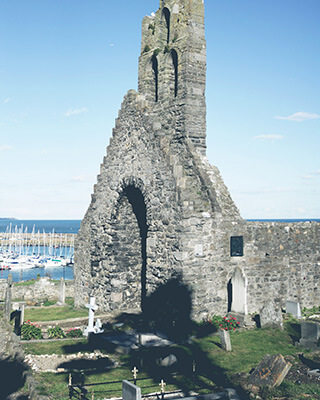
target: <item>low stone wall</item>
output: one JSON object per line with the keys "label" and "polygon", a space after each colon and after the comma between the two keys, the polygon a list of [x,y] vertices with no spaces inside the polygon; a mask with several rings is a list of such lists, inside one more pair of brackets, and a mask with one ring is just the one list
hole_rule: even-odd
{"label": "low stone wall", "polygon": [[[51,300],[58,300],[59,296],[59,283],[51,280],[47,276],[36,281],[31,285],[25,285],[13,284],[12,289],[12,299],[30,301],[34,301],[46,299]],[[74,281],[69,281],[65,281],[65,293],[66,297],[74,297]],[[0,283],[0,300],[5,300],[5,292],[7,285],[7,280],[1,278]]]}

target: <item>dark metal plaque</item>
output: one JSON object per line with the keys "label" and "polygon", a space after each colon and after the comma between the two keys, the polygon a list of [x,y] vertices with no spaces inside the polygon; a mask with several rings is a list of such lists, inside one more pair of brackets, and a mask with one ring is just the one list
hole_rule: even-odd
{"label": "dark metal plaque", "polygon": [[243,256],[243,236],[235,236],[230,238],[230,253],[231,257],[239,257]]}

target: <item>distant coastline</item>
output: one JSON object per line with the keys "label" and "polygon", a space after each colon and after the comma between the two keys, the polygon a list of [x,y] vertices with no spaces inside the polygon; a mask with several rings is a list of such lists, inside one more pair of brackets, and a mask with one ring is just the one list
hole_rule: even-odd
{"label": "distant coastline", "polygon": [[15,221],[19,219],[8,217],[3,217],[1,218],[0,216],[0,220],[3,221],[15,220]]}

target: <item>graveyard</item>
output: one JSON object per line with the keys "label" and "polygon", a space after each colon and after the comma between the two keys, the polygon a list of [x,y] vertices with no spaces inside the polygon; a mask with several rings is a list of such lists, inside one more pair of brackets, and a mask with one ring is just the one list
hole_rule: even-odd
{"label": "graveyard", "polygon": [[[123,398],[122,387],[124,380],[138,387],[142,398],[180,398],[184,396],[209,395],[216,399],[283,399],[320,398],[320,350],[319,346],[320,330],[320,308],[302,309],[297,302],[288,302],[286,310],[280,310],[269,304],[258,314],[249,315],[251,322],[240,322],[230,313],[223,317],[214,315],[199,322],[191,319],[188,324],[174,313],[167,317],[172,324],[164,324],[160,308],[152,320],[142,313],[100,314],[98,305],[91,299],[86,309],[76,309],[70,297],[60,297],[66,292],[60,288],[60,295],[55,300],[39,299],[38,305],[24,305],[11,298],[11,307],[8,290],[1,312],[2,321],[1,330],[6,325],[8,329],[17,333],[12,355],[2,359],[2,375],[7,371],[21,376],[21,387],[17,389],[21,400],[31,390],[35,399],[92,399]],[[272,383],[261,380],[259,367],[265,370],[264,361],[269,365]],[[38,328],[38,336],[24,337],[23,326]],[[23,321],[19,321],[21,330],[18,334],[16,321],[23,308]],[[21,363],[16,365],[17,346]],[[10,310],[9,319],[7,313],[14,303],[18,310]],[[179,307],[174,303],[172,309]]]}
{"label": "graveyard", "polygon": [[248,221],[242,218],[217,168],[210,164],[206,156],[206,48],[203,0],[160,0],[160,9],[143,19],[141,49],[138,74],[138,91],[129,90],[125,96],[85,215],[75,245],[74,282],[66,283],[62,277],[58,283],[44,278],[20,285],[12,282],[12,276],[0,282],[1,318],[0,324],[1,346],[0,374],[2,399],[68,400],[77,399],[165,400],[182,398],[196,400],[283,400],[320,399],[320,314],[319,267],[320,223],[300,222],[291,223]]}

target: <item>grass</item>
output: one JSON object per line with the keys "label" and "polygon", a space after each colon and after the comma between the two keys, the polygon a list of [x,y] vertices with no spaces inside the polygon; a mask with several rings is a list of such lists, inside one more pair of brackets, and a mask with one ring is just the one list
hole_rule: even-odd
{"label": "grass", "polygon": [[78,340],[71,339],[60,341],[62,340],[54,340],[47,342],[37,342],[35,343],[31,341],[23,341],[19,342],[23,345],[25,354],[41,355],[46,354],[50,355],[54,354],[59,355],[69,354],[70,352],[69,350],[71,345],[74,349],[74,353],[83,352],[88,352],[92,350],[89,346],[86,338],[82,338]]}
{"label": "grass", "polygon": [[[142,388],[142,393],[159,392],[159,383],[162,378],[166,381],[166,391],[183,390],[186,394],[191,390],[195,390],[200,393],[219,391],[226,387],[233,387],[234,377],[241,373],[248,373],[259,364],[263,357],[267,354],[295,355],[299,350],[293,344],[300,338],[300,325],[298,321],[289,319],[285,324],[285,330],[269,329],[263,330],[259,329],[231,332],[232,352],[225,352],[221,347],[219,336],[210,336],[195,339],[188,344],[173,346],[169,349],[160,348],[141,350],[126,356],[120,356],[101,346],[101,342],[89,343],[86,338],[40,343],[24,342],[25,353],[38,355],[45,354],[55,354],[60,355],[92,352],[95,348],[108,355],[111,359],[103,359],[105,363],[113,359],[119,365],[115,368],[110,368],[102,365],[99,359],[91,362],[90,367],[86,364],[80,367],[81,361],[71,361],[71,367],[74,371],[83,369],[84,373],[82,379],[79,371],[72,373],[73,383],[78,383],[83,379],[89,394],[94,390],[95,398],[112,397],[121,397],[121,383],[116,381],[133,378],[131,371],[134,366],[141,370],[137,378],[145,378],[137,384]],[[298,385],[285,380],[281,386],[272,390],[262,389],[261,397],[265,400],[285,399],[300,400],[304,398],[311,400],[320,400],[320,385],[304,384]],[[56,374],[42,373],[37,375],[39,383],[39,393],[49,395],[51,399],[68,399],[68,374],[64,373]],[[70,305],[65,307],[48,307],[27,309],[27,318],[34,321],[70,318],[79,315],[87,316],[87,310],[75,310],[72,306],[72,299],[68,299]],[[159,367],[155,361],[172,353],[179,359],[173,370]],[[247,399],[246,395],[243,391],[240,398]],[[143,359],[143,368],[140,366]],[[191,372],[195,367],[195,373]]]}
{"label": "grass", "polygon": [[25,315],[24,319],[29,320],[33,322],[40,322],[60,320],[83,317],[87,317],[88,313],[87,309],[76,309],[71,306],[67,305],[68,306],[64,306],[38,307],[31,307],[25,309]]}
{"label": "grass", "polygon": [[284,356],[293,354],[297,352],[297,348],[293,344],[287,330],[283,331],[279,330],[269,329],[264,330],[257,329],[241,332],[231,332],[232,352],[225,352],[220,347],[220,339],[216,336],[209,336],[200,340],[196,340],[202,352],[208,355],[208,357],[213,364],[225,370],[226,374],[229,378],[233,375],[240,372],[249,372],[253,367],[259,363],[266,354],[272,355],[280,353]]}
{"label": "grass", "polygon": [[284,381],[279,387],[269,390],[263,387],[261,395],[264,400],[282,399],[299,400],[303,399],[312,400],[318,400],[320,397],[320,389],[319,384],[315,383],[298,385],[292,382]]}
{"label": "grass", "polygon": [[[232,387],[232,376],[241,372],[248,372],[257,365],[266,354],[278,354],[287,355],[296,353],[298,349],[293,346],[291,335],[291,328],[289,323],[285,331],[275,330],[253,330],[231,333],[231,339],[233,351],[228,353],[221,349],[219,336],[212,336],[196,339],[189,344],[172,347],[168,350],[159,348],[138,353],[133,353],[128,356],[109,355],[118,362],[119,366],[111,369],[99,368],[97,362],[96,367],[85,369],[85,384],[90,394],[93,387],[95,396],[108,397],[121,396],[121,383],[114,383],[90,386],[90,385],[105,382],[120,381],[124,379],[132,379],[131,369],[135,366],[140,370],[138,378],[146,378],[138,384],[143,386],[142,393],[159,392],[159,382],[163,378],[167,384],[166,391],[179,390],[187,392],[195,388],[200,394],[220,390],[224,387]],[[90,352],[95,348],[102,348],[94,344],[90,344],[85,338],[77,341],[71,339],[66,341],[57,341],[41,343],[24,342],[25,353],[35,354],[68,354],[82,352]],[[68,374],[54,374],[44,373],[39,375],[40,394],[45,393],[53,399],[68,399]],[[175,375],[170,374],[171,370],[162,368],[156,364],[155,360],[171,353],[176,355],[178,362],[175,366]],[[275,396],[282,393],[291,393],[294,386],[289,383],[274,390]],[[301,385],[297,393],[308,393],[313,390],[312,386],[304,388],[305,385]],[[74,384],[79,382],[80,377],[79,373],[73,373]],[[265,399],[272,399],[273,392],[265,392]],[[192,371],[194,366],[197,371],[194,377]],[[143,368],[139,367],[141,363],[143,357]]]}
{"label": "grass", "polygon": [[16,283],[14,283],[14,286],[20,287],[21,286],[30,286],[35,284],[36,280],[32,279],[34,280],[23,281]]}

